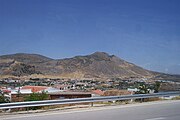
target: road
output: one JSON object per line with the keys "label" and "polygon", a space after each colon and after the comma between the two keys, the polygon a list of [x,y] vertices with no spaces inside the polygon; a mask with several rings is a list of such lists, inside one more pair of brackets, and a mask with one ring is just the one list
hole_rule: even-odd
{"label": "road", "polygon": [[180,100],[176,100],[178,101],[166,101],[154,102],[137,104],[133,104],[121,106],[100,107],[81,109],[75,110],[61,111],[47,112],[43,113],[27,114],[10,115],[0,116],[0,120],[180,120]]}

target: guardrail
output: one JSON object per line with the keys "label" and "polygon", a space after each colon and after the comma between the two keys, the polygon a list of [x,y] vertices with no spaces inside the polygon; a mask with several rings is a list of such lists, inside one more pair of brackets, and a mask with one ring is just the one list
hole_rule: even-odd
{"label": "guardrail", "polygon": [[53,100],[36,101],[21,102],[7,103],[0,104],[0,109],[4,109],[21,108],[29,107],[42,106],[59,105],[69,104],[86,103],[100,102],[107,101],[125,100],[135,99],[148,98],[158,97],[169,96],[178,96],[180,95],[180,91],[175,91],[177,92],[167,92],[161,93],[145,94],[139,94],[131,95],[115,96],[98,97],[84,98],[69,99]]}

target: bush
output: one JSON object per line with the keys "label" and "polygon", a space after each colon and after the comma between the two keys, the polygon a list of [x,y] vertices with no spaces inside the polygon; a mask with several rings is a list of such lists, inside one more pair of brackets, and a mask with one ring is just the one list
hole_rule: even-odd
{"label": "bush", "polygon": [[[28,96],[25,97],[25,101],[36,101],[47,100],[49,97],[47,93],[45,92],[41,92],[43,93],[33,93]],[[43,107],[30,107],[30,109],[34,110],[42,108]]]}

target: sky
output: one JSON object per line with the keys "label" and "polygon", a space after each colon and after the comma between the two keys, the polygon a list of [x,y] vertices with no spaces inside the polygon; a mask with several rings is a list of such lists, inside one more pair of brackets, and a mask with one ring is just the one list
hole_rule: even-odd
{"label": "sky", "polygon": [[39,54],[56,59],[63,58],[67,58],[79,55],[87,55],[99,51],[106,52],[112,55],[113,54],[125,60],[150,70],[175,74],[180,74],[180,0],[0,0],[0,55],[19,53],[34,53]]}

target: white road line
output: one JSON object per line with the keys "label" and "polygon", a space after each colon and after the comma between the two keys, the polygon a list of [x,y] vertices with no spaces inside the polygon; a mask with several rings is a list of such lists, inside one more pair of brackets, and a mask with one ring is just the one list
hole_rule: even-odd
{"label": "white road line", "polygon": [[147,120],[163,120],[167,118],[163,117],[158,117],[160,118],[156,118],[144,119]]}

